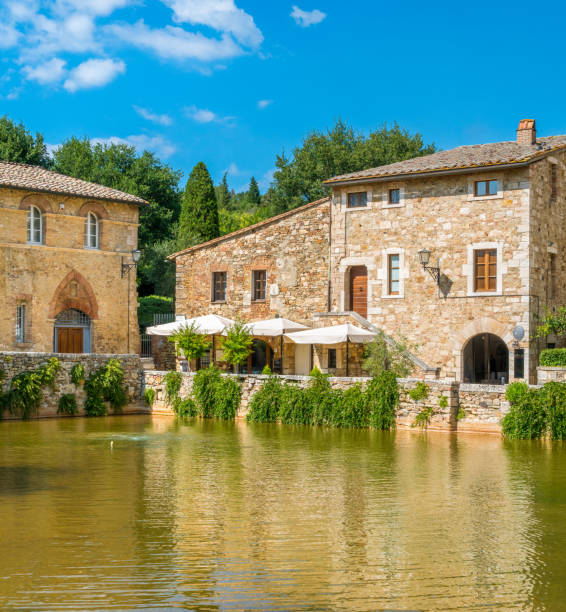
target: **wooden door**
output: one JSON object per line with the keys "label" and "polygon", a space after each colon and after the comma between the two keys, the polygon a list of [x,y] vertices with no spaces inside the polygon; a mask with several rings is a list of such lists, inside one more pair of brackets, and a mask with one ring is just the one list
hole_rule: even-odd
{"label": "wooden door", "polygon": [[58,353],[83,353],[83,328],[70,328],[57,328],[57,341]]}
{"label": "wooden door", "polygon": [[368,297],[367,286],[367,268],[364,266],[355,266],[350,269],[350,309],[367,319],[367,301]]}

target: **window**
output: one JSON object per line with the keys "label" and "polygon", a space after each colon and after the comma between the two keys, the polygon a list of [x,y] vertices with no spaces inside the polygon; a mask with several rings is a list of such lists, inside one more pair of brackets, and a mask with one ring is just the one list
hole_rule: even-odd
{"label": "window", "polygon": [[349,193],[347,197],[347,208],[359,208],[367,206],[367,192],[357,192],[353,193]]}
{"label": "window", "polygon": [[224,270],[219,272],[213,272],[212,277],[212,302],[224,302],[226,299],[226,286],[227,274]]}
{"label": "window", "polygon": [[27,242],[30,244],[42,244],[42,215],[40,209],[35,206],[30,206],[27,213]]}
{"label": "window", "polygon": [[266,299],[266,270],[254,270],[252,273],[252,301],[261,301]]}
{"label": "window", "polygon": [[497,253],[496,249],[483,249],[474,251],[474,292],[493,292],[497,290]]}
{"label": "window", "polygon": [[554,254],[550,253],[549,256],[549,265],[547,277],[547,295],[548,299],[554,299],[556,295],[556,259]]}
{"label": "window", "polygon": [[17,306],[16,313],[16,343],[25,343],[26,327],[26,308],[25,304],[21,304]]}
{"label": "window", "polygon": [[400,281],[400,258],[399,254],[388,254],[388,295],[399,295]]}
{"label": "window", "polygon": [[399,204],[400,202],[400,189],[389,189],[388,203],[391,204]]}
{"label": "window", "polygon": [[336,365],[337,355],[336,349],[328,349],[328,369],[336,369]]}
{"label": "window", "polygon": [[87,216],[86,222],[85,241],[85,248],[95,249],[99,249],[99,224],[98,217],[94,213],[90,212]]}
{"label": "window", "polygon": [[198,369],[207,369],[211,364],[211,350],[209,349],[200,357],[197,370]]}
{"label": "window", "polygon": [[474,184],[474,194],[476,197],[498,195],[498,180],[485,180],[483,181],[476,181]]}
{"label": "window", "polygon": [[551,202],[555,202],[557,197],[557,164],[551,164],[551,179],[550,177],[551,185],[551,197],[550,195]]}

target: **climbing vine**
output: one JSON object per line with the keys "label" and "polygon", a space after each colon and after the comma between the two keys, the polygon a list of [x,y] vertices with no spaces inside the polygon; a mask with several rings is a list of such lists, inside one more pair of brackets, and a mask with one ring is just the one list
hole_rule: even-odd
{"label": "climbing vine", "polygon": [[127,393],[124,384],[124,374],[122,366],[118,359],[112,358],[102,367],[94,372],[86,379],[84,387],[87,396],[84,405],[85,413],[89,416],[105,416],[107,413],[107,407],[106,402],[108,402],[113,409],[114,413],[121,413],[123,406],[127,404],[128,400]]}
{"label": "climbing vine", "polygon": [[78,412],[78,408],[76,399],[74,394],[70,393],[71,394],[65,394],[60,397],[58,404],[57,414],[76,415]]}
{"label": "climbing vine", "polygon": [[79,386],[81,384],[85,381],[85,369],[83,363],[77,363],[72,367],[71,372],[71,380],[75,386]]}

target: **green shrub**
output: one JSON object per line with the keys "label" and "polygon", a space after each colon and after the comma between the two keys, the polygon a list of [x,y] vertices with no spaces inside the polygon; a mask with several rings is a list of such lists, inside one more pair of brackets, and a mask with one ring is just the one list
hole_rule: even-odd
{"label": "green shrub", "polygon": [[266,364],[263,369],[262,371],[262,375],[270,376],[272,375],[272,371],[269,365]]}
{"label": "green shrub", "polygon": [[60,414],[74,415],[78,413],[78,408],[76,399],[74,394],[65,394],[60,397],[59,401],[57,413]]}
{"label": "green shrub", "polygon": [[510,410],[501,421],[503,435],[509,438],[522,439],[531,439],[540,438],[545,435],[547,426],[546,418],[547,418],[544,402],[543,395],[534,390],[529,390],[521,396],[517,395],[516,401],[511,404]]}
{"label": "green shrub", "polygon": [[151,388],[147,388],[144,392],[144,399],[147,405],[150,407],[152,406],[155,400],[155,390]]}
{"label": "green shrub", "polygon": [[430,422],[434,413],[432,407],[428,407],[422,409],[415,417],[415,419],[411,426],[416,427],[426,428]]}
{"label": "green shrub", "polygon": [[409,391],[408,395],[413,401],[417,402],[428,398],[428,386],[423,382],[417,382],[415,388]]}
{"label": "green shrub", "polygon": [[174,312],[174,307],[173,298],[163,296],[151,295],[138,298],[138,320],[140,328],[144,329],[149,326],[153,325],[153,315],[159,313],[170,313]]}
{"label": "green shrub", "polygon": [[335,393],[332,389],[327,375],[323,374],[319,369],[314,367],[310,375],[311,379],[306,389],[302,391],[304,395],[304,401],[305,419],[309,419],[304,424],[321,425],[331,424],[334,419],[333,412],[337,409],[338,401]]}
{"label": "green shrub", "polygon": [[337,427],[354,428],[367,428],[370,423],[370,414],[368,408],[367,394],[363,390],[361,384],[356,384],[343,392],[334,392],[334,399],[336,407],[340,410],[335,411],[335,417],[328,423]]}
{"label": "green shrub", "polygon": [[118,359],[111,358],[105,365],[93,373],[86,379],[84,389],[85,387],[86,397],[84,408],[87,416],[103,416],[107,414],[106,402],[109,402],[115,413],[120,413],[123,406],[128,403],[128,399],[126,391],[124,387],[124,374],[122,366]]}
{"label": "green shrub", "polygon": [[213,418],[215,409],[215,397],[216,389],[222,379],[220,371],[211,365],[209,368],[200,370],[194,375],[192,391],[198,407],[200,416],[204,418]]}
{"label": "green shrub", "polygon": [[551,439],[558,440],[566,440],[566,384],[552,381],[545,384],[537,393],[540,397],[542,405],[546,408],[547,424]]}
{"label": "green shrub", "polygon": [[163,382],[165,394],[165,399],[170,405],[174,405],[175,401],[178,399],[181,386],[182,382],[182,373],[175,371],[170,371],[163,377]]}
{"label": "green shrub", "polygon": [[282,389],[279,413],[280,422],[284,424],[311,424],[311,419],[312,405],[307,400],[306,391],[296,386],[287,384]]}
{"label": "green shrub", "polygon": [[214,392],[214,396],[213,417],[226,420],[234,420],[240,405],[241,390],[240,385],[234,377],[227,376],[222,378],[217,383]]}
{"label": "green shrub", "polygon": [[566,348],[556,348],[554,349],[546,349],[541,352],[540,357],[540,366],[559,367],[566,367]]}
{"label": "green shrub", "polygon": [[508,385],[506,391],[506,399],[512,404],[516,404],[523,400],[523,399],[529,390],[528,385],[524,382],[513,382]]}
{"label": "green shrub", "polygon": [[176,414],[180,417],[194,417],[198,416],[198,409],[196,403],[191,397],[175,402],[173,408]]}
{"label": "green shrub", "polygon": [[466,418],[466,414],[465,407],[463,406],[459,406],[459,408],[458,412],[456,416],[456,420],[458,421],[463,419]]}
{"label": "green shrub", "polygon": [[77,363],[72,367],[71,372],[71,380],[75,386],[78,386],[85,381],[85,369],[83,363]]}
{"label": "green shrub", "polygon": [[394,371],[385,370],[369,381],[366,391],[370,416],[370,426],[376,429],[383,430],[389,430],[395,427],[395,414],[399,401],[399,393],[397,380]]}
{"label": "green shrub", "polygon": [[439,408],[444,409],[448,407],[448,398],[442,394],[439,398],[438,405],[439,403]]}
{"label": "green shrub", "polygon": [[265,383],[252,397],[250,401],[249,411],[246,417],[247,422],[276,422],[279,413],[283,386],[280,379],[276,377],[270,377]]}

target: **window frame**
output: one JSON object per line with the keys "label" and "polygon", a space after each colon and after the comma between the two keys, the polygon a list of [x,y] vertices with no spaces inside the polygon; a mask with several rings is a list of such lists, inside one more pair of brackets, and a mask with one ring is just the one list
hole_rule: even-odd
{"label": "window frame", "polygon": [[[401,292],[401,280],[400,276],[401,266],[401,254],[397,252],[398,253],[387,253],[387,295],[392,296],[398,297]],[[397,270],[398,274],[398,279],[392,279],[392,270]],[[397,258],[397,267],[392,267],[393,258]],[[397,290],[393,292],[392,287],[393,283],[397,283]]]}
{"label": "window frame", "polygon": [[[91,211],[89,211],[86,216],[85,237],[85,248],[93,250],[98,250],[100,247],[100,221],[98,215]],[[91,243],[91,238],[94,236],[95,240],[95,247]],[[94,235],[92,231],[91,231],[93,224],[95,229]],[[94,225],[92,222],[93,219]]]}
{"label": "window frame", "polygon": [[[211,303],[226,303],[227,285],[227,271],[218,270],[212,272],[211,285]],[[222,293],[222,297],[217,299],[217,275],[224,280],[221,285]]]}
{"label": "window frame", "polygon": [[[359,191],[355,192],[348,192],[346,195],[346,207],[348,210],[352,210],[368,208],[368,204],[369,200],[367,191]],[[363,204],[351,204],[351,197],[357,196],[361,199],[363,194],[365,201]]]}
{"label": "window frame", "polygon": [[[492,178],[488,179],[475,180],[473,186],[473,194],[475,198],[484,198],[488,197],[491,198],[496,197],[499,193],[499,178]],[[478,194],[478,185],[485,182],[486,186],[486,194]],[[490,183],[495,183],[497,188],[495,193],[490,193]]]}
{"label": "window frame", "polygon": [[[251,275],[252,288],[251,302],[265,302],[267,298],[267,269],[254,269]],[[257,291],[258,287],[258,283],[262,283],[262,285],[259,289],[259,294]],[[260,275],[260,277],[256,279],[256,275]],[[259,295],[263,295],[263,297],[256,297]],[[263,280],[261,277],[262,274]]]}
{"label": "window frame", "polygon": [[[389,189],[388,190],[388,196],[387,201],[389,205],[398,206],[401,204],[401,189],[399,188],[391,188]],[[392,199],[392,193],[396,193],[397,194],[397,198],[396,200]]]}
{"label": "window frame", "polygon": [[[329,348],[327,354],[327,369],[333,369],[333,370],[337,369],[337,349],[335,348]],[[331,360],[331,355],[333,356]],[[330,363],[333,362],[333,365]]]}
{"label": "window frame", "polygon": [[[30,205],[27,211],[27,244],[34,245],[43,245],[43,214],[40,208],[34,205]],[[39,231],[39,241],[33,239],[34,235]],[[36,227],[36,222],[38,222],[38,227]],[[34,215],[36,211],[37,215]]]}
{"label": "window frame", "polygon": [[16,305],[16,344],[22,344],[26,342],[26,330],[27,326],[26,319],[26,303]]}
{"label": "window frame", "polygon": [[[473,285],[474,293],[479,294],[493,293],[497,292],[498,280],[498,255],[497,248],[479,248],[473,250]],[[484,287],[481,289],[479,285],[478,266],[481,265],[485,267],[483,279],[483,283]],[[479,265],[478,263],[479,254],[483,254],[488,259]],[[494,278],[495,288],[490,288],[490,279]],[[493,275],[489,272],[492,265],[495,265],[495,274]],[[492,264],[492,255],[494,261]]]}

